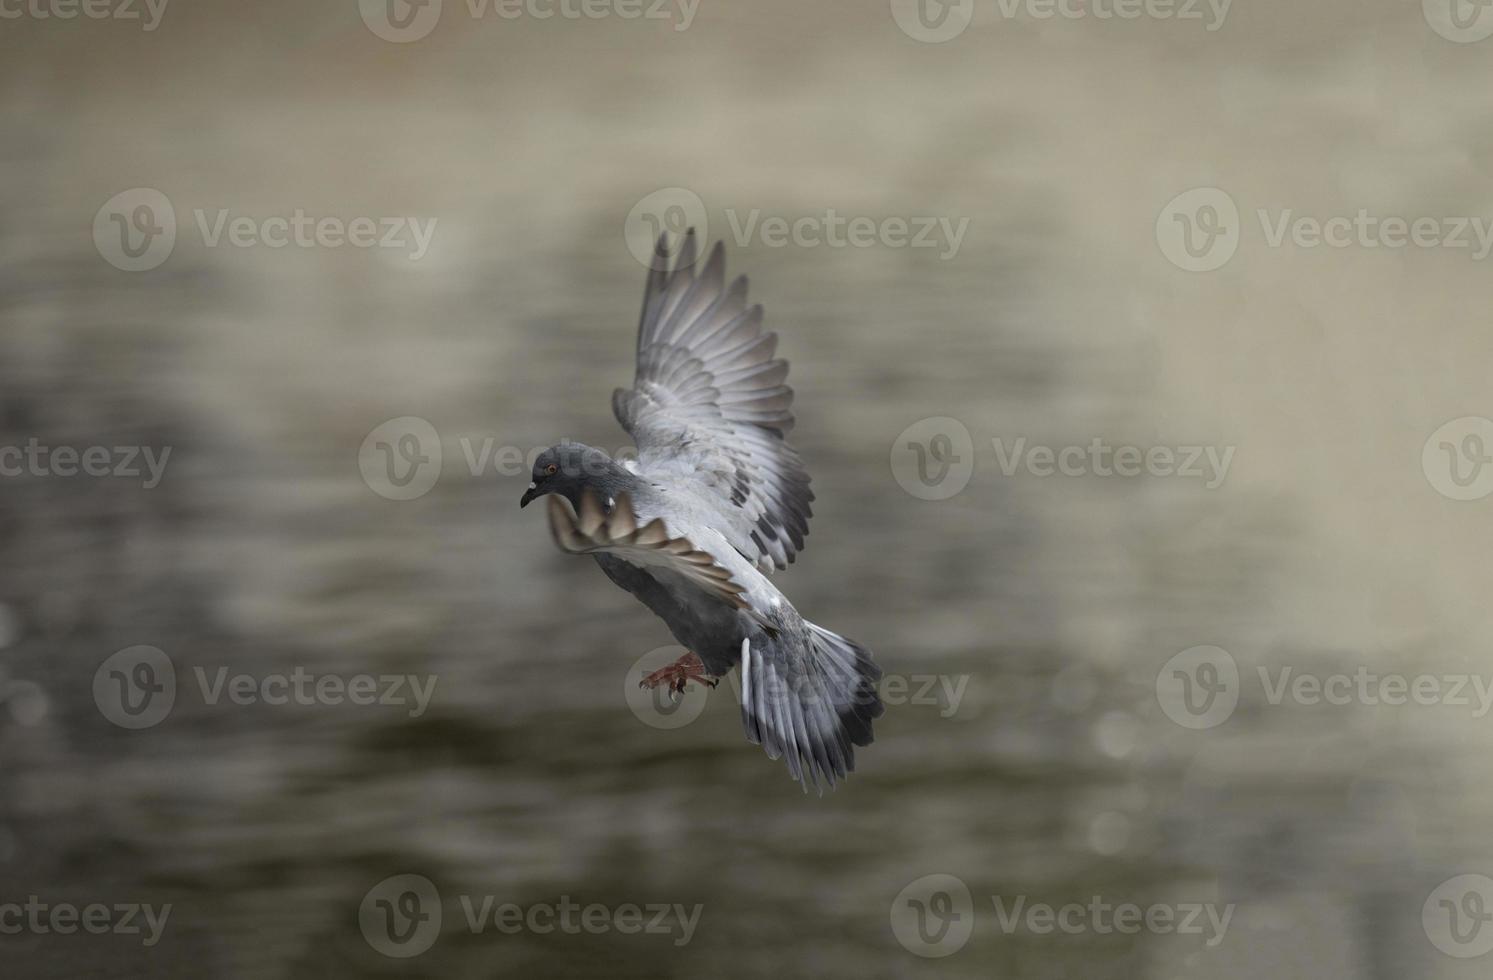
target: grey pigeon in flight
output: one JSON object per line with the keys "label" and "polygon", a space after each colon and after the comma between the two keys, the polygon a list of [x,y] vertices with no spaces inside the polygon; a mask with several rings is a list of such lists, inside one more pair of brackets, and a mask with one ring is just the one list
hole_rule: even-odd
{"label": "grey pigeon in flight", "polygon": [[739,665],[743,723],[748,740],[763,745],[770,758],[784,757],[793,779],[822,791],[854,769],[854,747],[872,743],[872,721],[884,712],[875,684],[882,674],[866,648],[804,619],[767,576],[792,562],[804,543],[813,495],[802,461],[784,439],[794,423],[786,360],[774,358],[777,336],[762,329],[762,307],[748,304],[745,276],[725,286],[723,247],[718,241],[698,272],[694,231],[687,232],[671,270],[666,235],[659,238],[647,280],[638,336],[634,385],[614,392],[613,413],[638,446],[637,461],[616,461],[601,450],[571,441],[546,449],[537,459],[521,507],[546,494],[554,541],[567,553],[592,555],[605,574],[659,616],[688,654],[642,681],[644,686],[682,691],[687,681],[711,685]]}

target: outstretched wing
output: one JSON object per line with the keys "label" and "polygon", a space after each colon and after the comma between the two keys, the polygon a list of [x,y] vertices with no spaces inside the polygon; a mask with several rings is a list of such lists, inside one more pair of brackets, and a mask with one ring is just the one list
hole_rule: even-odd
{"label": "outstretched wing", "polygon": [[793,424],[792,389],[785,385],[788,362],[774,357],[777,335],[762,330],[762,306],[746,306],[747,281],[744,275],[725,288],[723,247],[718,241],[697,275],[695,234],[689,230],[671,271],[665,236],[659,238],[647,282],[638,336],[636,378],[632,389],[617,389],[612,402],[616,417],[638,446],[641,475],[673,491],[686,491],[735,548],[764,571],[785,567],[803,547],[814,497],[801,459],[784,439]]}

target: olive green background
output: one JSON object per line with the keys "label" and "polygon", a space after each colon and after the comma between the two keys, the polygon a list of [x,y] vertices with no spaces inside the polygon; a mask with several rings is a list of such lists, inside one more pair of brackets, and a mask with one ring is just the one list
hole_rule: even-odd
{"label": "olive green background", "polygon": [[[1448,877],[1491,872],[1488,719],[1458,707],[1269,704],[1255,671],[1488,673],[1490,501],[1447,500],[1421,469],[1422,444],[1448,419],[1493,415],[1493,278],[1468,249],[1269,246],[1255,214],[1489,216],[1493,40],[1458,45],[1435,34],[1416,3],[1237,1],[1217,32],[1195,21],[1003,17],[997,0],[977,0],[974,24],[943,45],[909,38],[884,2],[703,1],[687,31],[651,19],[475,19],[450,0],[429,37],[399,45],[375,37],[352,2],[172,0],[154,32],[117,20],[0,19],[0,444],[172,446],[163,483],[53,476],[0,478],[0,901],[173,903],[165,937],[0,935],[5,977],[992,977],[1174,980],[1480,978],[1488,962],[1444,956],[1422,929],[1421,904]],[[627,706],[628,668],[671,638],[590,564],[556,554],[540,513],[516,507],[526,476],[468,472],[461,440],[530,449],[569,437],[619,447],[608,396],[628,379],[642,271],[622,233],[635,203],[669,186],[696,193],[792,362],[802,449],[820,494],[807,550],[777,581],[807,617],[869,644],[890,676],[968,680],[959,704],[894,703],[848,784],[818,800],[745,740],[726,684],[683,729],[653,728]],[[991,898],[1040,902],[1234,903],[1230,932],[1211,949],[1198,936],[1002,933]],[[439,222],[426,257],[386,249],[205,246],[193,210],[249,215],[415,216]],[[211,672],[434,675],[438,686],[423,716],[393,706],[205,704],[192,677]],[[991,445],[1234,446],[1227,480],[1004,475]],[[703,904],[691,942],[652,935],[469,932],[460,896],[519,903]],[[823,216],[968,218],[959,251],[732,241],[730,215]],[[1156,674],[1175,653],[1203,643],[1227,649],[1244,672],[1244,700],[1226,724],[1197,732],[1172,723],[1156,701]],[[181,684],[171,717],[143,732],[116,728],[94,705],[93,673],[112,652],[143,643],[167,652]],[[1214,272],[1183,272],[1157,246],[1156,221],[1169,200],[1194,187],[1223,188],[1242,214],[1238,253]],[[106,199],[136,186],[160,190],[177,210],[178,242],[158,269],[123,273],[100,257],[90,229]],[[435,425],[445,454],[439,484],[414,501],[384,500],[360,478],[359,450],[372,428],[402,415]],[[399,873],[427,876],[442,895],[443,932],[423,955],[391,960],[364,941],[358,908],[371,887]],[[942,960],[913,956],[892,931],[901,889],[934,872],[959,875],[973,894],[974,935]],[[976,447],[969,486],[944,502],[905,493],[890,462],[900,432],[931,416],[958,419]]]}

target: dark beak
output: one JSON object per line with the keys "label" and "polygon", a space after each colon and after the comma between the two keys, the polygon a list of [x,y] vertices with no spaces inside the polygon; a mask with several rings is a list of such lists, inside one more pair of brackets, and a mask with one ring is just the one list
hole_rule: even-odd
{"label": "dark beak", "polygon": [[525,507],[534,499],[541,495],[537,486],[531,486],[526,491],[521,498],[520,503],[521,508]]}

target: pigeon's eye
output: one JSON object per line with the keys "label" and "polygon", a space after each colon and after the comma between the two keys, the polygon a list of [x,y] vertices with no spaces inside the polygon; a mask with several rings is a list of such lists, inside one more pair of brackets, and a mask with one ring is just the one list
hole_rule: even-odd
{"label": "pigeon's eye", "polygon": [[545,476],[552,476],[556,473],[558,468],[556,464],[550,463],[545,469]]}

